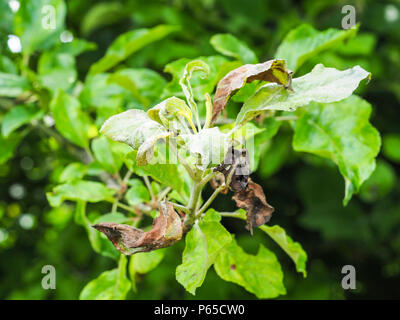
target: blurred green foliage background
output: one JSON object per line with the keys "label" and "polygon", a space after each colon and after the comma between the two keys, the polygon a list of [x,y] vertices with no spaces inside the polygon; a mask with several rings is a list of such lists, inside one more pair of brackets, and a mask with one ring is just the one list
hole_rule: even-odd
{"label": "blurred green foliage background", "polygon": [[[269,202],[277,209],[271,222],[283,226],[294,239],[302,244],[308,255],[308,277],[304,279],[296,272],[289,258],[279,250],[275,250],[282,265],[288,294],[280,299],[387,299],[400,298],[400,188],[398,181],[400,170],[400,72],[400,1],[338,1],[194,0],[147,0],[95,1],[67,0],[66,26],[71,35],[97,44],[98,48],[80,55],[76,58],[77,76],[82,82],[90,66],[102,56],[109,45],[118,35],[132,29],[166,24],[181,25],[181,31],[146,47],[134,54],[125,62],[125,66],[150,68],[169,78],[163,71],[165,64],[181,57],[191,58],[215,54],[208,40],[216,33],[230,33],[248,44],[262,61],[272,59],[278,45],[291,29],[305,22],[320,30],[331,27],[341,29],[342,5],[351,4],[355,6],[360,29],[351,46],[341,47],[320,54],[303,65],[300,74],[317,63],[342,69],[358,64],[372,73],[371,83],[363,88],[362,94],[375,108],[370,122],[381,132],[383,144],[375,172],[346,207],[342,206],[344,183],[336,167],[330,161],[296,153],[291,148],[292,132],[289,127],[282,127],[280,133],[267,145],[267,150],[253,179],[262,184]],[[67,203],[51,209],[44,194],[57,182],[60,173],[66,165],[74,160],[69,152],[58,146],[57,141],[38,131],[32,131],[22,141],[11,159],[0,166],[0,299],[76,299],[84,285],[103,271],[113,267],[115,262],[92,251],[85,229],[73,222],[74,207]],[[180,242],[167,250],[165,258],[157,268],[146,275],[138,278],[137,293],[130,292],[129,299],[254,299],[254,296],[234,284],[222,281],[212,269],[194,298],[175,281],[175,268],[180,262],[184,243]],[[7,67],[7,59],[15,58],[8,45],[10,35],[15,34],[12,11],[7,0],[0,0],[0,49],[2,70]],[[274,249],[275,244],[258,231],[250,238],[239,221],[227,220],[227,228],[238,235],[238,241],[249,253],[255,253],[259,241]],[[354,265],[357,271],[357,290],[344,291],[341,287],[341,267],[347,264]],[[55,265],[57,273],[57,290],[43,290],[41,286],[41,267],[48,264]],[[229,195],[218,197],[213,206],[218,210],[231,211],[235,209]],[[100,204],[90,206],[89,215],[103,209]],[[38,54],[30,58],[36,63]]]}

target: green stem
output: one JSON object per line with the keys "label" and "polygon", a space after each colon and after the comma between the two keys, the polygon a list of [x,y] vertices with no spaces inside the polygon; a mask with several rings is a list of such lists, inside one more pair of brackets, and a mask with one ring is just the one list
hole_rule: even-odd
{"label": "green stem", "polygon": [[196,219],[200,218],[201,216],[205,211],[211,204],[217,196],[217,195],[226,187],[221,185],[221,186],[218,187],[209,198],[203,205],[200,209],[196,214]]}
{"label": "green stem", "polygon": [[298,117],[296,116],[279,116],[274,118],[276,119],[274,120],[279,121],[287,121],[298,120]]}
{"label": "green stem", "polygon": [[189,231],[195,221],[196,217],[195,216],[195,211],[198,200],[201,195],[201,193],[203,186],[201,184],[194,182],[191,189],[191,194],[188,206],[188,213],[185,218],[184,221],[184,229]]}
{"label": "green stem", "polygon": [[180,205],[176,203],[171,202],[174,207],[179,210],[182,211],[187,214],[190,214],[190,210],[186,207],[182,205]]}
{"label": "green stem", "polygon": [[155,198],[150,182],[148,176],[143,176],[143,179],[147,188],[148,188],[152,201],[156,200],[155,199]]}
{"label": "green stem", "polygon": [[206,118],[205,123],[203,127],[203,129],[206,129],[210,127],[212,118],[212,110],[213,108],[210,95],[207,92],[205,96],[206,98]]}
{"label": "green stem", "polygon": [[136,214],[136,212],[129,206],[124,204],[117,201],[115,201],[114,204],[116,203],[117,206],[122,208],[123,209],[132,213]]}
{"label": "green stem", "polygon": [[169,141],[169,144],[170,148],[174,153],[177,157],[180,162],[184,167],[190,176],[194,181],[197,181],[198,179],[194,173],[192,169],[186,161],[186,160],[182,158],[175,146],[173,145],[171,141]]}

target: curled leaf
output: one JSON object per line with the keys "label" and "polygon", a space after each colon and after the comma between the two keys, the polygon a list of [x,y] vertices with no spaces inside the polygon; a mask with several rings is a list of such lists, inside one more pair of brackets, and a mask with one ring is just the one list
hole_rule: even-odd
{"label": "curled leaf", "polygon": [[190,109],[187,105],[184,100],[176,97],[170,97],[148,110],[147,114],[149,118],[163,125],[167,130],[174,131],[179,133],[181,132],[188,133],[184,130],[186,129],[185,118],[193,129],[194,126],[192,120],[193,115]]}
{"label": "curled leaf", "polygon": [[97,230],[105,234],[109,240],[113,243],[116,248],[124,254],[129,255],[141,252],[146,252],[170,246],[178,241],[182,238],[182,223],[180,217],[175,211],[172,204],[166,200],[160,204],[159,208],[160,212],[160,215],[154,219],[152,229],[146,232],[140,229],[123,224],[109,223],[100,223],[92,226]]}
{"label": "curled leaf", "polygon": [[213,103],[213,110],[212,123],[214,123],[221,112],[225,107],[230,97],[247,83],[249,83],[255,80],[259,80],[278,83],[284,85],[287,89],[291,84],[291,78],[292,72],[286,68],[286,64],[285,60],[270,60],[263,63],[257,64],[247,64],[233,70],[226,75],[223,79],[219,81]]}
{"label": "curled leaf", "polygon": [[247,218],[246,220],[247,224],[246,227],[253,235],[253,228],[260,226],[264,224],[269,221],[274,210],[274,208],[267,203],[265,195],[261,186],[255,183],[249,178],[248,181],[248,188],[244,189],[240,191],[236,192],[232,199],[235,200],[237,206],[245,210]]}
{"label": "curled leaf", "polygon": [[194,60],[188,63],[187,63],[184,70],[183,75],[180,79],[179,83],[190,107],[193,114],[195,114],[197,124],[200,130],[200,122],[198,116],[198,111],[196,103],[195,104],[192,88],[190,82],[191,77],[192,79],[193,72],[197,71],[201,71],[205,74],[204,78],[208,77],[210,73],[210,69],[209,65],[201,60]]}
{"label": "curled leaf", "polygon": [[173,134],[174,133],[168,131],[159,123],[151,119],[144,111],[136,109],[132,109],[110,117],[105,123],[104,123],[100,131],[102,133],[113,140],[125,143],[132,147],[133,149],[138,151],[137,158],[137,165],[146,165],[151,159],[153,155],[153,149],[156,142],[160,139],[165,138]]}

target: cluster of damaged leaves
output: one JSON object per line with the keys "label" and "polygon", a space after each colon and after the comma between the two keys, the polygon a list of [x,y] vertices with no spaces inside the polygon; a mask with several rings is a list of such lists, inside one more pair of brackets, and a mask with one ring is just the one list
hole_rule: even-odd
{"label": "cluster of damaged leaves", "polygon": [[[246,228],[253,234],[253,229],[269,221],[273,212],[274,208],[267,203],[265,195],[261,186],[251,180],[250,175],[248,151],[244,149],[237,149],[230,147],[222,164],[214,168],[214,172],[219,173],[209,182],[214,189],[219,188],[224,195],[230,190],[234,192],[232,199],[236,202],[237,207],[245,210],[247,218]],[[128,225],[111,223],[100,223],[92,226],[105,234],[118,250],[128,255],[140,252],[145,252],[167,247],[181,240],[183,234],[189,230],[184,230],[181,216],[175,211],[172,203],[165,199],[159,203],[159,216],[153,220],[152,229],[146,232],[142,230]],[[292,72],[286,69],[285,60],[271,60],[263,63],[244,65],[228,73],[218,84],[213,103],[211,124],[213,124],[227,104],[230,97],[247,83],[257,80],[279,83],[290,90]]]}
{"label": "cluster of damaged leaves", "polygon": [[[253,234],[253,228],[262,225],[269,221],[274,210],[274,208],[267,203],[265,195],[261,186],[251,180],[249,176],[249,157],[246,149],[235,149],[231,147],[227,154],[224,163],[213,169],[220,174],[210,181],[211,186],[216,189],[221,186],[225,186],[222,193],[226,194],[229,189],[235,192],[233,199],[238,207],[245,210],[247,218],[246,228]],[[181,218],[175,210],[171,202],[166,199],[159,204],[159,216],[154,219],[152,229],[146,232],[137,228],[123,224],[109,223],[100,223],[92,226],[99,231],[105,234],[117,249],[124,254],[129,255],[140,252],[146,252],[170,246],[180,240],[181,240],[183,233],[190,230],[184,230]]]}

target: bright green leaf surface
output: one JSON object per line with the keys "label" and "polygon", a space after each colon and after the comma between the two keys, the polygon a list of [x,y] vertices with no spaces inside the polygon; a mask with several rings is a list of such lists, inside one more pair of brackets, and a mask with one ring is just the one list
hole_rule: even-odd
{"label": "bright green leaf surface", "polygon": [[13,74],[5,73],[0,72],[0,96],[9,97],[17,97],[20,95],[25,91],[29,89],[29,83],[24,77]]}
{"label": "bright green leaf surface", "polygon": [[80,295],[80,300],[121,300],[125,299],[126,295],[131,288],[131,284],[126,275],[127,261],[127,257],[122,254],[119,263],[118,268],[103,272],[100,276],[93,280],[88,283],[83,289]]}
{"label": "bright green leaf surface", "polygon": [[220,224],[220,217],[219,213],[213,210],[209,210],[200,222],[196,222],[191,231],[186,236],[186,246],[182,258],[182,264],[177,267],[176,272],[177,281],[183,285],[188,292],[195,294],[196,289],[202,285],[209,267],[213,264],[219,252],[228,244],[232,241],[232,237],[228,231]]}
{"label": "bright green leaf surface", "polygon": [[124,18],[127,14],[123,4],[118,2],[101,2],[93,5],[84,17],[81,23],[81,31],[83,35],[88,36],[94,31],[108,25],[115,23]]}
{"label": "bright green leaf surface", "polygon": [[[258,228],[270,236],[289,256],[293,261],[295,263],[297,272],[302,272],[304,277],[308,276],[307,275],[306,268],[307,257],[307,253],[303,249],[299,242],[294,242],[290,236],[286,232],[283,228],[277,225],[270,226],[266,225],[262,225],[258,227]],[[235,216],[236,217],[246,221],[246,214],[244,210],[240,209]]]}
{"label": "bright green leaf surface", "polygon": [[151,197],[149,191],[140,179],[132,179],[127,183],[130,187],[125,196],[129,204],[133,206],[133,205],[137,205],[141,203],[150,201]]}
{"label": "bright green leaf surface", "polygon": [[307,254],[306,253],[298,242],[294,242],[291,237],[287,235],[285,230],[281,227],[277,225],[271,226],[263,225],[259,227],[259,228],[270,236],[289,256],[293,261],[295,263],[297,272],[302,272],[305,278],[307,274],[306,269]]}
{"label": "bright green leaf surface", "polygon": [[69,182],[69,181],[82,179],[86,174],[88,170],[87,166],[85,164],[78,162],[74,162],[69,164],[65,167],[61,173],[59,180],[59,182]]}
{"label": "bright green leaf surface", "polygon": [[139,176],[151,176],[155,180],[161,183],[166,186],[170,187],[181,193],[184,193],[185,180],[183,171],[184,169],[180,167],[175,163],[165,163],[148,164],[144,166],[138,166],[136,163],[136,156],[137,152],[133,151],[126,156],[125,162],[129,169]]}
{"label": "bright green leaf surface", "polygon": [[311,25],[304,24],[289,32],[280,45],[275,55],[276,59],[283,59],[287,61],[288,68],[295,71],[306,61],[322,51],[330,48],[341,43],[345,40],[353,37],[357,33],[358,27],[346,31],[331,28],[323,31],[315,30]]}
{"label": "bright green leaf surface", "polygon": [[88,116],[82,112],[80,104],[78,100],[72,96],[62,91],[59,91],[50,104],[50,108],[52,112],[56,127],[64,137],[81,147],[88,148],[89,144],[89,139],[88,134],[90,122]]}
{"label": "bright green leaf surface", "polygon": [[13,134],[6,138],[0,135],[0,164],[4,163],[13,156],[15,150],[21,140],[22,137],[16,134]]}
{"label": "bright green leaf surface", "polygon": [[20,2],[20,7],[14,17],[14,31],[16,35],[20,37],[23,52],[28,55],[37,50],[44,50],[49,48],[59,41],[59,34],[63,31],[66,12],[66,6],[63,0],[25,0]]}
{"label": "bright green leaf surface", "polygon": [[254,53],[246,44],[230,34],[218,34],[211,37],[210,42],[214,49],[220,53],[224,55],[233,57],[243,62],[243,64],[253,64],[258,62],[256,55]]}
{"label": "bright green leaf surface", "polygon": [[122,165],[122,161],[117,153],[112,151],[111,145],[116,142],[110,141],[106,136],[102,136],[92,140],[92,150],[95,158],[107,171],[111,173],[115,173],[119,171],[119,170]]}
{"label": "bright green leaf surface", "polygon": [[332,160],[338,165],[339,169],[345,180],[345,197],[342,203],[347,204],[353,194],[357,192],[362,183],[371,175],[375,168],[375,158],[379,151],[381,143],[379,133],[368,121],[371,113],[371,105],[364,100],[356,96],[352,96],[347,99],[338,103],[324,104],[313,103],[302,115],[297,122],[295,134],[293,141],[293,147],[296,151],[309,152]]}
{"label": "bright green leaf surface", "polygon": [[160,262],[161,262],[165,255],[165,249],[159,249],[154,251],[146,252],[140,252],[132,255],[130,259],[129,266],[130,275],[137,273],[144,274],[149,272],[156,268]]}
{"label": "bright green leaf surface", "polygon": [[55,207],[60,205],[66,200],[70,200],[74,201],[81,200],[89,202],[109,201],[113,203],[113,196],[116,190],[109,189],[103,184],[98,182],[77,180],[79,181],[72,181],[72,182],[56,186],[51,192],[46,193],[47,198],[51,206]]}
{"label": "bright green leaf surface", "polygon": [[257,255],[248,254],[233,240],[219,252],[215,260],[214,268],[219,276],[226,281],[233,282],[243,287],[248,291],[254,294],[259,298],[273,298],[287,293],[283,283],[283,274],[279,263],[275,255],[261,244]]}
{"label": "bright green leaf surface", "polygon": [[90,70],[92,74],[98,73],[106,71],[115,66],[127,58],[132,54],[147,45],[153,42],[161,39],[173,32],[178,30],[176,26],[160,25],[150,29],[138,29],[127,32],[119,36],[109,47],[104,57],[97,62],[93,64]]}
{"label": "bright green leaf surface", "polygon": [[77,76],[77,72],[75,69],[75,61],[74,57],[70,54],[66,53],[59,53],[55,50],[45,52],[41,55],[38,64],[38,77],[41,85],[55,92],[60,89],[67,91],[73,84],[76,80]]}
{"label": "bright green leaf surface", "polygon": [[3,137],[7,137],[14,131],[25,124],[30,122],[35,119],[38,119],[43,116],[43,111],[39,110],[35,107],[31,105],[18,105],[20,106],[15,106],[9,111],[5,114],[1,122],[1,130]]}

